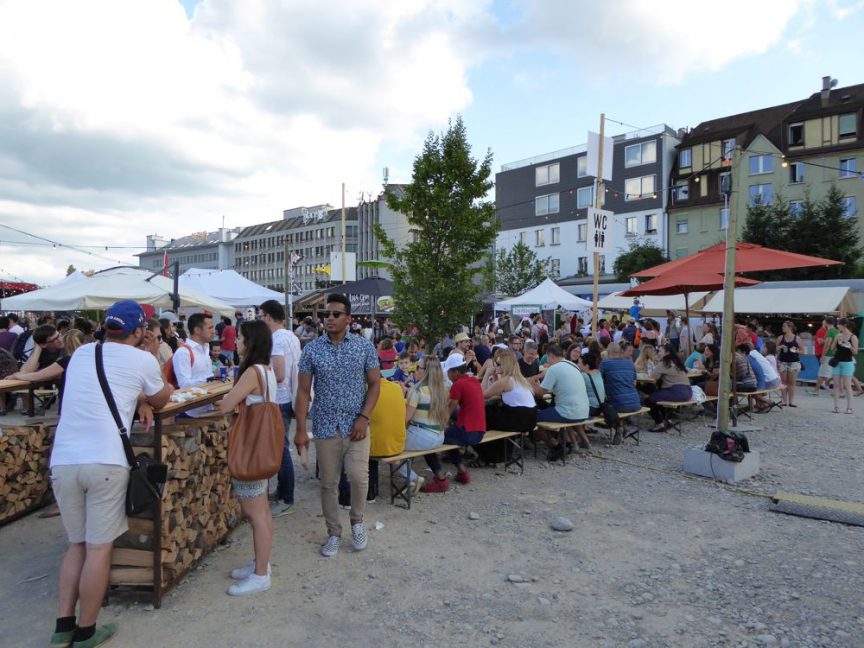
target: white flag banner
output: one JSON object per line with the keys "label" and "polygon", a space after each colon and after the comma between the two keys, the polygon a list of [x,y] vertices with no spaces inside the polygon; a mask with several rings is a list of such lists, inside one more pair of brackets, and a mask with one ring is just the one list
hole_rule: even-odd
{"label": "white flag banner", "polygon": [[[590,131],[588,133],[587,160],[587,176],[596,177],[598,166],[600,146],[600,134]],[[603,137],[603,160],[602,179],[606,181],[612,181],[614,142],[612,138],[608,137]]]}
{"label": "white flag banner", "polygon": [[588,208],[587,213],[587,247],[589,251],[604,253],[612,250],[612,229],[614,222],[614,213],[607,210],[592,208]]}

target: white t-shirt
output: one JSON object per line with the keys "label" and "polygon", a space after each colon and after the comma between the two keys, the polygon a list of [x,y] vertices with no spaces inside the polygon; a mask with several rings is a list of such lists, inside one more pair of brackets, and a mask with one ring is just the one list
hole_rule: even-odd
{"label": "white t-shirt", "polygon": [[285,329],[277,329],[272,335],[273,345],[271,355],[285,357],[285,379],[277,385],[275,402],[283,404],[292,402],[297,385],[298,364],[301,352],[300,343],[296,335]]}
{"label": "white t-shirt", "polygon": [[8,331],[17,335],[19,335],[24,332],[24,330],[20,325],[16,324],[9,327]]}
{"label": "white t-shirt", "polygon": [[[178,386],[182,388],[204,384],[214,373],[209,351],[209,344],[199,344],[190,337],[186,340],[185,345],[178,345],[177,351],[172,356],[173,367]],[[193,417],[204,415],[214,410],[213,404],[187,410],[186,414]],[[194,354],[194,364],[191,360],[190,352]]]}
{"label": "white t-shirt", "polygon": [[524,386],[514,382],[513,389],[501,393],[501,398],[503,403],[511,407],[536,407],[536,402],[532,392]]}
{"label": "white t-shirt", "polygon": [[[119,433],[98,381],[95,363],[95,342],[79,347],[71,359],[66,372],[62,414],[56,431],[50,465],[101,464],[128,466]],[[103,346],[103,362],[107,379],[122,421],[128,430],[131,426],[138,398],[141,393],[150,396],[159,392],[164,385],[158,362],[153,355],[128,345],[108,342]]]}

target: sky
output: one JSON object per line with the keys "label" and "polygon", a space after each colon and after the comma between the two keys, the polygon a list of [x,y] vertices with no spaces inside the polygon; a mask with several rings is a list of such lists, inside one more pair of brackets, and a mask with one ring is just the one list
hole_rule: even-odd
{"label": "sky", "polygon": [[[603,3],[584,0],[191,0],[0,0],[0,278],[49,285],[64,277],[68,264],[84,270],[136,263],[150,233],[169,238],[281,219],[282,210],[302,205],[341,204],[341,185],[346,184],[346,204],[380,191],[384,166],[391,182],[410,182],[412,164],[429,132],[442,132],[453,117],[462,114],[476,158],[492,150],[495,166],[586,142],[588,130],[598,130],[600,114],[638,128],[665,123],[675,128],[695,126],[701,121],[805,98],[820,89],[822,75],[838,78],[840,87],[862,83],[860,36],[864,31],[864,0],[729,0],[721,4],[696,0],[615,0]],[[610,135],[633,129],[609,122]]]}

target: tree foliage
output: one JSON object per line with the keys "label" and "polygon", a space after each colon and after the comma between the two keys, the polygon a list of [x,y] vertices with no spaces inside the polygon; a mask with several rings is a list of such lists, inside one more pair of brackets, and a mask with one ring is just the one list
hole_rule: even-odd
{"label": "tree foliage", "polygon": [[815,202],[808,194],[798,210],[793,214],[789,202],[779,195],[768,205],[758,204],[748,206],[742,238],[745,241],[777,249],[840,261],[843,265],[790,270],[762,275],[763,279],[819,279],[846,278],[856,276],[859,270],[859,263],[864,255],[858,233],[857,218],[843,216],[843,193],[833,185],[822,200]]}
{"label": "tree foliage", "polygon": [[508,251],[500,248],[495,255],[492,275],[494,280],[494,289],[501,294],[512,296],[518,295],[536,286],[544,280],[548,275],[546,266],[528,246],[520,241]]}
{"label": "tree foliage", "polygon": [[458,116],[444,133],[428,135],[421,152],[414,161],[412,179],[400,195],[388,193],[387,199],[389,207],[406,215],[410,227],[416,234],[414,241],[399,249],[378,224],[376,230],[384,256],[391,259],[397,322],[403,326],[417,325],[425,338],[434,339],[468,321],[481,305],[479,276],[484,272],[483,260],[495,238],[497,224],[494,205],[485,199],[492,186],[492,154],[489,150],[481,163],[473,158],[462,118]]}
{"label": "tree foliage", "polygon": [[76,272],[76,269],[74,265],[70,264],[67,268],[66,272],[66,276],[69,276],[75,272]]}
{"label": "tree foliage", "polygon": [[644,239],[631,241],[629,249],[618,256],[613,264],[613,271],[618,281],[623,282],[630,282],[630,275],[645,269],[664,263],[668,260],[661,247],[654,240]]}

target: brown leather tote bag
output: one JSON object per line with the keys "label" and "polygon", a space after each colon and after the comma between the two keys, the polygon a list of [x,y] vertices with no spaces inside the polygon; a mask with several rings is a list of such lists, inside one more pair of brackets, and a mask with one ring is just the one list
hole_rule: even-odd
{"label": "brown leather tote bag", "polygon": [[269,381],[263,379],[261,371],[256,364],[255,369],[261,391],[264,395],[264,402],[246,405],[245,399],[239,404],[239,412],[229,429],[227,458],[229,471],[232,477],[241,481],[253,481],[270,478],[277,473],[281,465],[284,447],[284,424],[278,404],[270,401]]}

